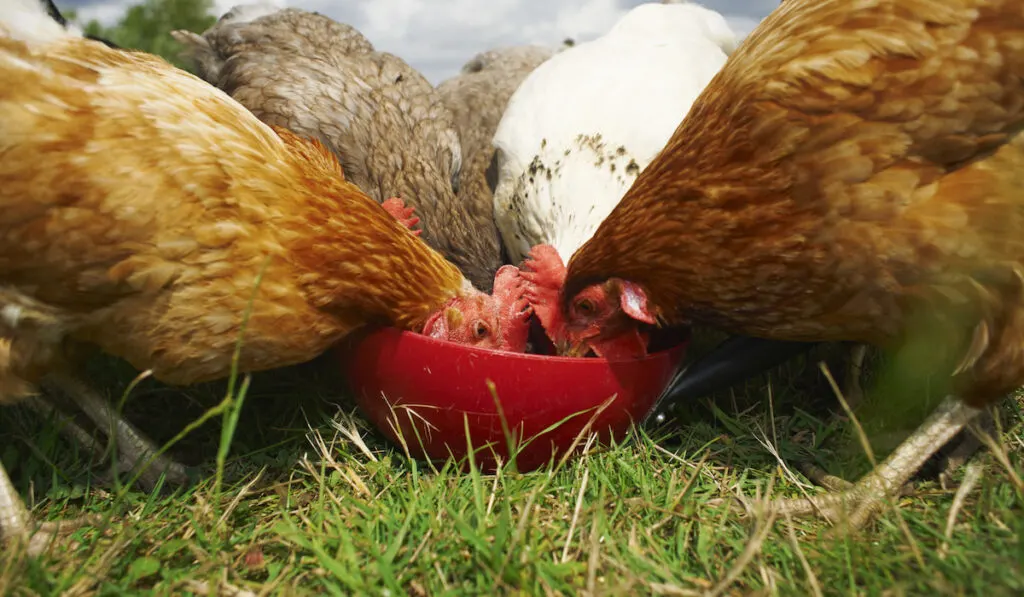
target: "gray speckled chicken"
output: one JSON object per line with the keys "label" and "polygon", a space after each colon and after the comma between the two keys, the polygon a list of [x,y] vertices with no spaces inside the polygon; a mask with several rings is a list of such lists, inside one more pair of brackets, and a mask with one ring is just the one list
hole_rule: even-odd
{"label": "gray speckled chicken", "polygon": [[471,218],[477,235],[464,249],[481,259],[478,265],[490,274],[482,276],[481,283],[493,281],[493,274],[504,261],[500,235],[494,220],[493,190],[497,183],[497,173],[492,167],[494,152],[492,139],[510,98],[523,79],[539,65],[555,53],[554,49],[541,46],[517,46],[491,50],[477,55],[463,66],[459,74],[441,83],[437,89],[454,114],[464,159],[457,196]]}
{"label": "gray speckled chicken", "polygon": [[200,76],[231,95],[263,121],[321,141],[334,152],[342,164],[346,178],[379,202],[398,195],[415,208],[423,229],[422,238],[452,261],[478,289],[491,289],[494,273],[492,253],[481,249],[478,219],[456,196],[463,157],[452,114],[432,85],[417,71],[393,54],[375,51],[371,43],[354,28],[316,13],[261,4],[237,5],[202,35],[186,31],[172,32],[194,61]]}

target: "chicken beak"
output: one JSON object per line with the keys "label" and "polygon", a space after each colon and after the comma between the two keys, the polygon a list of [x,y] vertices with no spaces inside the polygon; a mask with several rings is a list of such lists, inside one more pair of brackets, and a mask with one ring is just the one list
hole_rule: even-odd
{"label": "chicken beak", "polygon": [[555,350],[555,354],[559,356],[565,356],[569,352],[571,348],[571,344],[567,341],[562,339],[558,339],[553,342]]}
{"label": "chicken beak", "polygon": [[571,337],[567,339],[561,339],[555,343],[556,354],[560,356],[579,358],[584,356],[589,352],[590,348],[589,344],[585,340]]}
{"label": "chicken beak", "polygon": [[579,342],[581,343],[570,344],[566,352],[566,356],[578,358],[584,357],[590,350],[589,345],[585,342]]}

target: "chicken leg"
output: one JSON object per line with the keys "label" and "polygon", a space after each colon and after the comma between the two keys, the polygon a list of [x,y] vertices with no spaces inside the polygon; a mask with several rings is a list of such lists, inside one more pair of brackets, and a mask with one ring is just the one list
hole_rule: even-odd
{"label": "chicken leg", "polygon": [[92,456],[94,462],[100,462],[106,453],[106,449],[97,441],[95,437],[76,423],[73,417],[62,411],[43,396],[33,395],[24,399],[22,403],[38,413],[42,417],[55,420],[59,425],[58,430],[72,441],[89,451]]}
{"label": "chicken leg", "polygon": [[109,435],[112,433],[117,445],[119,467],[123,470],[134,470],[136,466],[143,465],[156,455],[151,464],[145,468],[138,478],[144,488],[151,489],[155,486],[161,475],[166,475],[167,482],[181,486],[188,481],[184,466],[163,455],[157,455],[158,449],[151,440],[111,408],[109,401],[100,396],[86,384],[66,373],[53,372],[41,384],[49,391],[60,391],[76,403],[96,425]]}
{"label": "chicken leg", "polygon": [[884,504],[885,500],[898,494],[905,484],[930,457],[982,411],[964,404],[954,396],[948,396],[936,409],[894,452],[873,470],[845,491],[806,498],[776,500],[771,506],[779,513],[802,516],[818,513],[834,522],[840,521],[848,512],[848,524],[852,529],[861,526]]}
{"label": "chicken leg", "polygon": [[[863,400],[864,396],[861,383],[868,346],[864,344],[855,344],[850,348],[846,373],[842,391],[850,409],[855,409]],[[967,433],[949,454],[943,471],[940,475],[940,481],[945,488],[948,484],[950,476],[971,458],[981,446],[980,440],[972,433]],[[798,468],[813,482],[831,491],[840,492],[853,487],[851,483],[828,474],[821,469],[808,462],[801,462]],[[990,411],[986,410],[981,414],[977,423],[983,430],[989,430],[994,424]],[[902,488],[901,493],[910,493],[913,485],[909,482]],[[844,414],[837,414],[833,418],[846,421]]]}
{"label": "chicken leg", "polygon": [[[976,433],[965,433],[959,444],[949,453],[943,470],[938,477],[943,488],[947,488],[952,484],[951,479],[952,474],[967,463],[984,444]],[[981,413],[974,423],[980,434],[991,433],[995,431],[995,421],[992,408],[988,408]]]}

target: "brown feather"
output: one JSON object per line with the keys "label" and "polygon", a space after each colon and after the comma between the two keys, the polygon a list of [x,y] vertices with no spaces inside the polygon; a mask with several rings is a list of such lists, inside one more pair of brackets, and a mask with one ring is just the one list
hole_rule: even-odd
{"label": "brown feather", "polygon": [[342,177],[337,160],[321,143],[306,141],[282,129],[276,133],[220,91],[150,55],[113,51],[100,44],[69,37],[38,48],[0,36],[0,276],[0,391],[21,391],[57,359],[63,338],[94,344],[169,383],[192,383],[226,376],[253,287],[266,264],[248,324],[240,366],[249,372],[307,361],[359,326],[377,322],[414,330],[466,287],[459,270],[415,237],[371,199]]}
{"label": "brown feather", "polygon": [[500,249],[497,243],[481,243],[476,218],[456,196],[453,186],[458,182],[462,163],[462,153],[451,112],[427,79],[397,56],[376,50],[356,29],[319,14],[289,7],[245,23],[225,18],[201,35],[175,31],[175,38],[187,46],[201,76],[233,97],[263,121],[321,141],[335,153],[344,168],[346,178],[379,203],[391,197],[401,197],[421,217],[422,239],[457,265],[474,284],[489,288],[493,281]]}

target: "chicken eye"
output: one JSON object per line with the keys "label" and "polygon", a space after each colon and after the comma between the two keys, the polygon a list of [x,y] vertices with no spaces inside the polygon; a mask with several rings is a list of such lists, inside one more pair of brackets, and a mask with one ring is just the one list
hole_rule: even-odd
{"label": "chicken eye", "polygon": [[474,325],[473,330],[474,337],[479,340],[484,338],[488,336],[490,331],[489,328],[485,322],[479,319]]}
{"label": "chicken eye", "polygon": [[591,316],[595,314],[596,310],[596,306],[591,299],[582,299],[576,302],[576,309],[579,314],[585,316]]}

